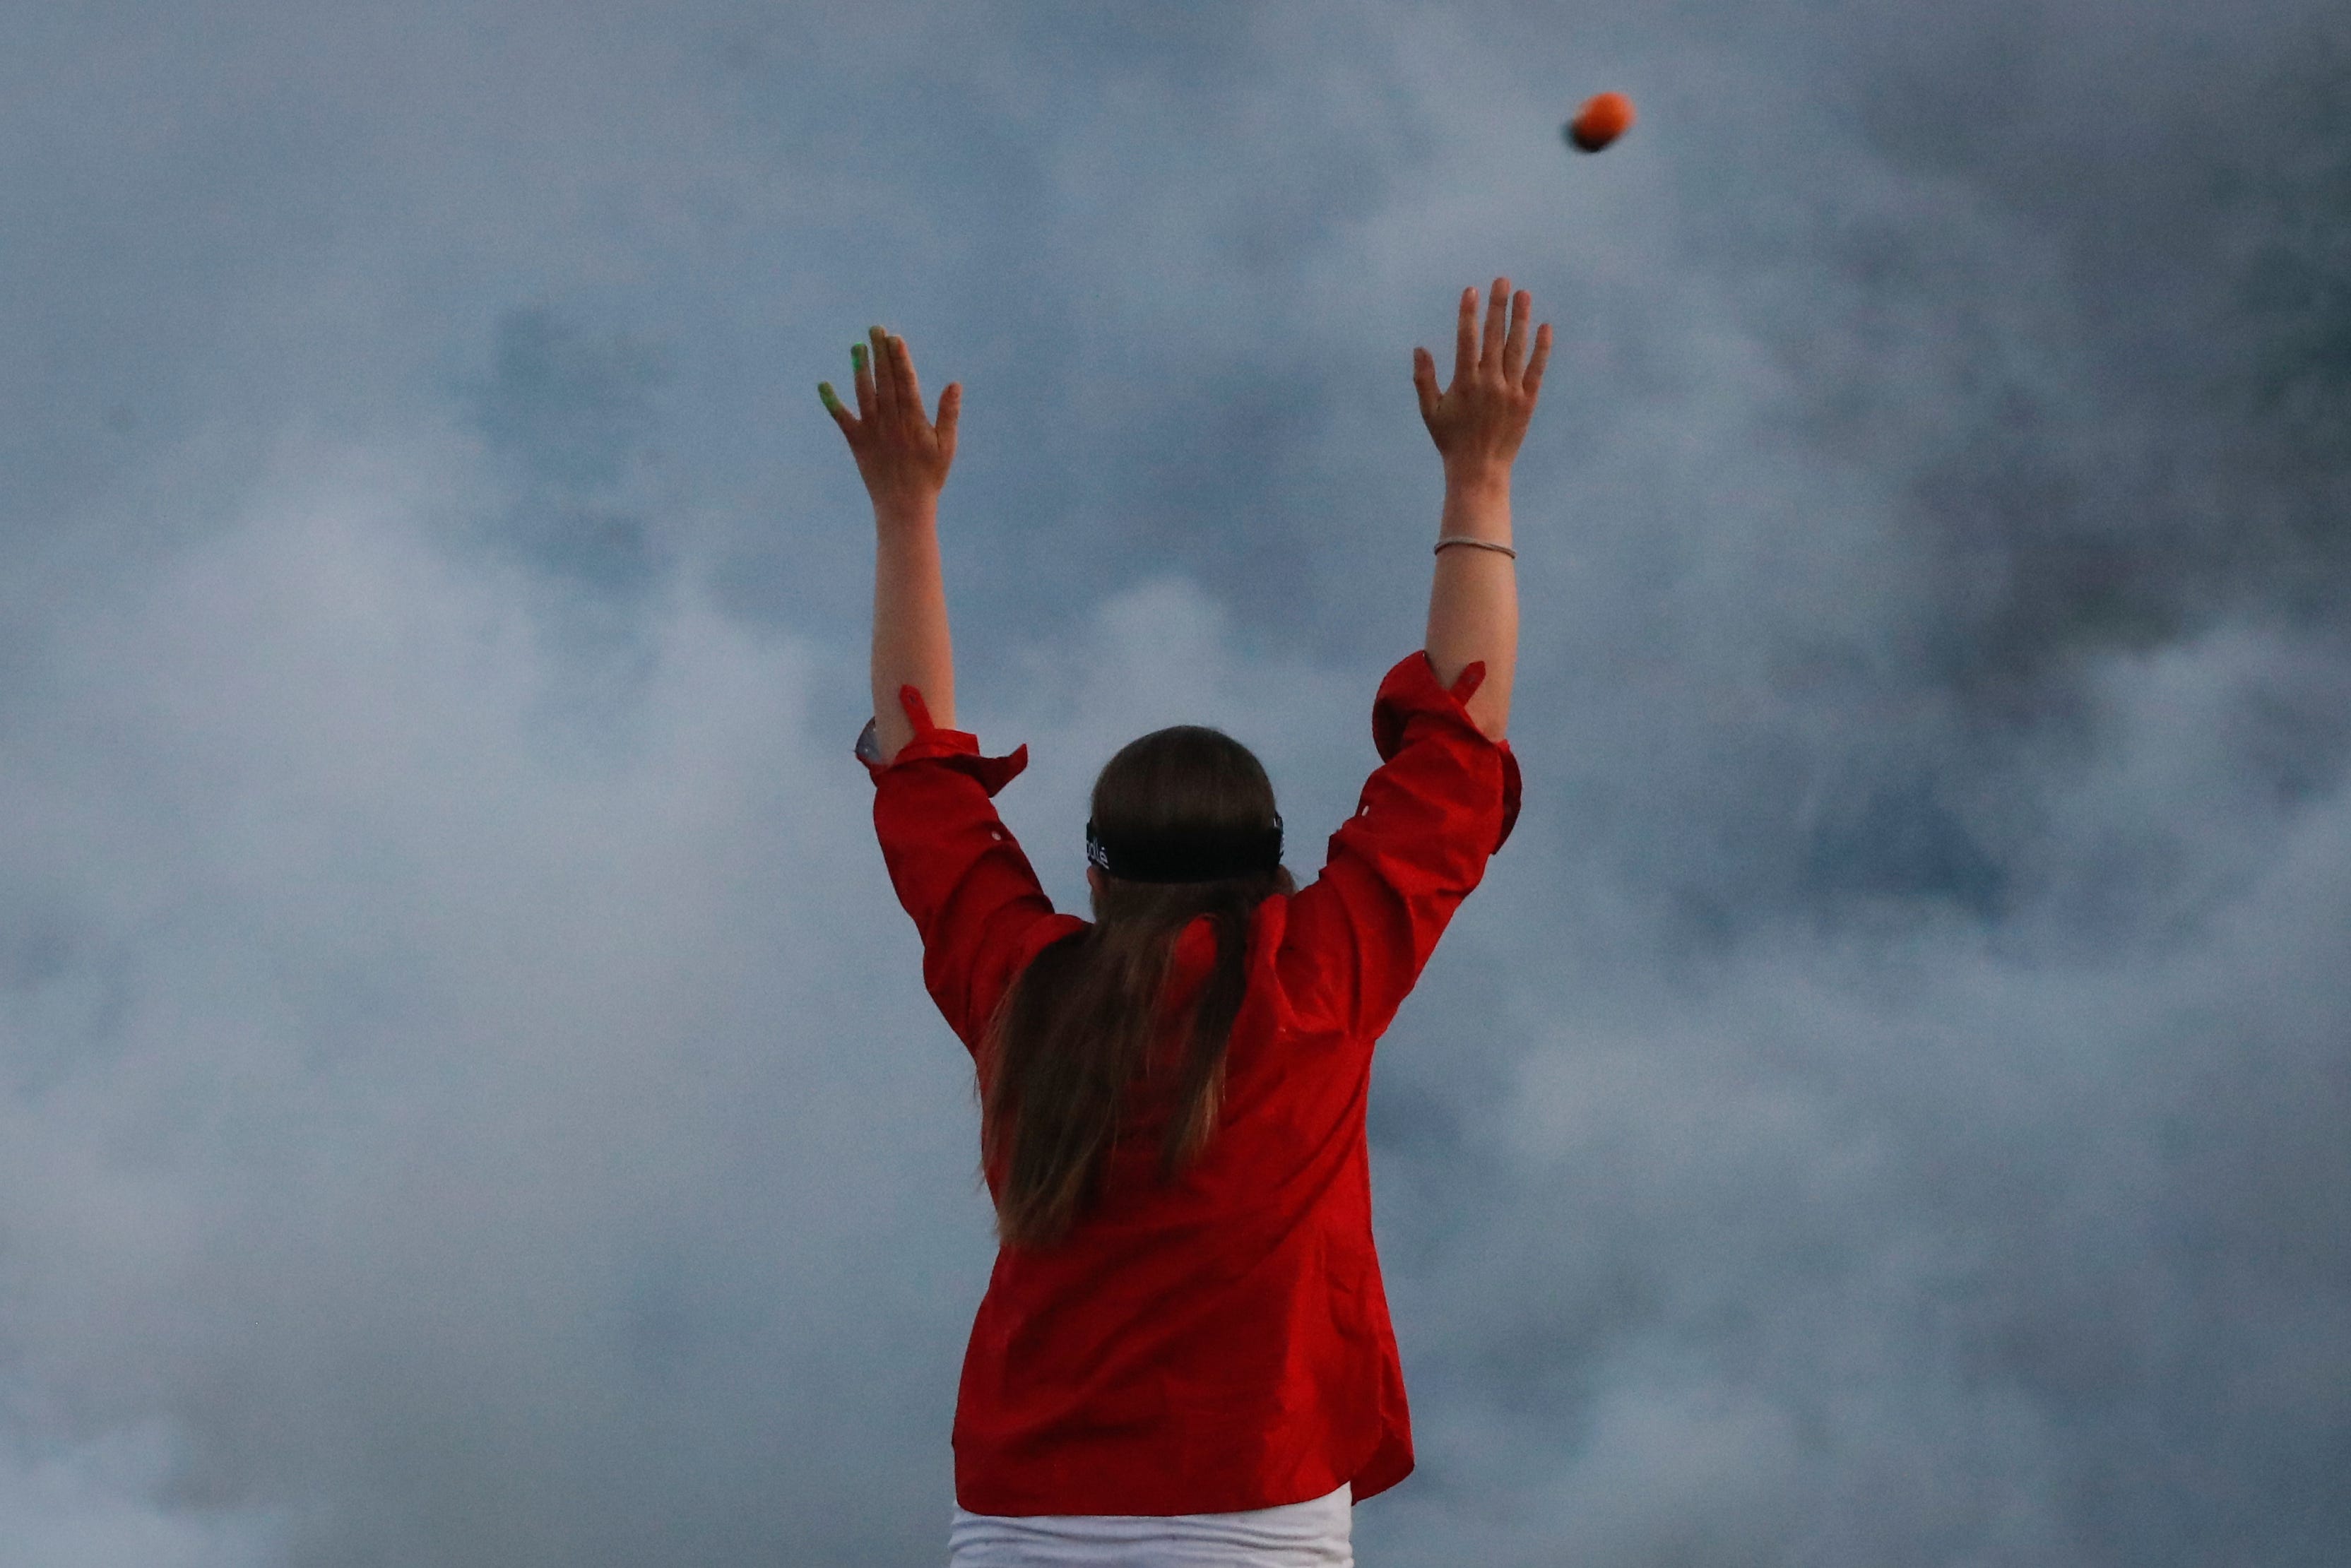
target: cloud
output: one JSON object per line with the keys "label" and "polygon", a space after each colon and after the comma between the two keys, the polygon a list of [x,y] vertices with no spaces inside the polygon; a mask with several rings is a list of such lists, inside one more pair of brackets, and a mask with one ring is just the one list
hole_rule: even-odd
{"label": "cloud", "polygon": [[[1106,30],[1082,6],[524,12],[484,3],[397,17],[232,5],[195,27],[97,10],[14,23],[0,150],[23,242],[0,312],[0,1547],[49,1563],[908,1562],[940,1551],[956,1364],[989,1264],[967,1064],[924,999],[847,747],[865,716],[868,538],[852,470],[812,395],[869,320],[908,335],[930,392],[966,382],[965,444],[944,517],[965,727],[1036,760],[1001,803],[1053,894],[1079,906],[1084,792],[1119,743],[1164,722],[1217,723],[1268,761],[1304,875],[1368,769],[1373,685],[1419,637],[1439,479],[1410,402],[1408,349],[1444,346],[1458,288],[1510,271],[1561,340],[1514,495],[1526,622],[1513,723],[1528,810],[1382,1049],[1373,1109],[1380,1240],[1415,1399],[1422,1471],[1356,1519],[1365,1561],[2080,1563],[2325,1561],[2343,1540],[2346,1245],[2346,684],[2337,387],[2340,24],[2284,0],[2210,27],[2074,0],[2031,13],[1372,6],[1338,37],[1309,8],[1259,6]],[[1556,123],[1600,87],[1632,91],[1643,123],[1604,158],[1571,159]]]}
{"label": "cloud", "polygon": [[175,1446],[169,1432],[152,1423],[141,1427],[111,1432],[63,1451],[29,1453],[15,1443],[0,1473],[0,1563],[31,1568],[64,1563],[90,1568],[244,1568],[282,1561],[278,1522],[247,1514],[170,1506],[152,1498],[175,1465]]}

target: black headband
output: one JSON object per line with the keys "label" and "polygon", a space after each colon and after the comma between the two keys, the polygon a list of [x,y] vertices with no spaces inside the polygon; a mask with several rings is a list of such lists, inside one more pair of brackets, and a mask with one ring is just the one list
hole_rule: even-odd
{"label": "black headband", "polygon": [[1270,873],[1280,869],[1282,840],[1281,820],[1277,812],[1270,828],[1174,831],[1105,843],[1091,821],[1086,829],[1087,859],[1107,875],[1129,881],[1161,883],[1212,881],[1248,874]]}

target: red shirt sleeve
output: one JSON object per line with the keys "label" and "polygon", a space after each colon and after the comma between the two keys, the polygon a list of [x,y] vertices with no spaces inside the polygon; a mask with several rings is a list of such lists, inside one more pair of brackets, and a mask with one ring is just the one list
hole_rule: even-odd
{"label": "red shirt sleeve", "polygon": [[1054,912],[1021,848],[998,819],[991,797],[1027,767],[1026,745],[1005,758],[982,757],[975,736],[934,726],[916,687],[902,686],[899,698],[914,730],[914,738],[887,764],[880,758],[870,722],[855,751],[875,783],[874,824],[893,889],[922,936],[925,984],[951,1028],[975,1054],[1006,988],[1040,949],[1086,923]]}
{"label": "red shirt sleeve", "polygon": [[1493,741],[1479,729],[1463,706],[1486,675],[1483,662],[1468,664],[1450,691],[1439,685],[1425,652],[1416,651],[1390,669],[1375,695],[1373,737],[1382,762],[1363,789],[1356,813],[1332,836],[1322,875],[1291,899],[1280,966],[1292,1004],[1368,1042],[1384,1030],[1416,980],[1457,907],[1481,879],[1487,862],[1511,832],[1521,800],[1520,769],[1507,741]]}

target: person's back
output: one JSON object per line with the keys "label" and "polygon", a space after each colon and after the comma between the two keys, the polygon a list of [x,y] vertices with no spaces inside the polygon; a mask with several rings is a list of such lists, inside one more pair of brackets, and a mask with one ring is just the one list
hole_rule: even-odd
{"label": "person's back", "polygon": [[922,933],[925,986],[971,1053],[982,1092],[982,1160],[1003,1243],[967,1351],[956,1420],[955,1563],[1345,1563],[1347,1507],[1401,1480],[1413,1465],[1405,1390],[1373,1244],[1365,1117],[1372,1050],[1517,815],[1518,768],[1503,735],[1517,635],[1507,478],[1548,358],[1548,326],[1525,356],[1528,298],[1498,278],[1480,349],[1473,291],[1464,293],[1453,384],[1440,396],[1428,356],[1416,350],[1415,382],[1448,481],[1426,645],[1391,668],[1374,698],[1374,740],[1382,760],[1313,882],[1300,889],[1280,866],[1280,821],[1261,768],[1236,740],[1194,726],[1154,733],[1125,747],[1097,780],[1088,839],[1095,920],[1055,913],[990,800],[1025,764],[1025,750],[991,759],[952,724],[952,669],[935,530],[936,497],[952,459],[959,387],[925,420],[904,341],[873,332],[877,375],[858,357],[858,419],[821,388],[873,494],[878,534],[873,717],[857,748],[875,781],[875,824],[895,890]]}

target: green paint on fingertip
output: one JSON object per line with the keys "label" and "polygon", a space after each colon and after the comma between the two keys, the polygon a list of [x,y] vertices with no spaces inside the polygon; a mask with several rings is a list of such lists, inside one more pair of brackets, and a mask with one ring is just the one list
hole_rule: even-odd
{"label": "green paint on fingertip", "polygon": [[821,401],[829,410],[838,411],[842,407],[834,390],[831,383],[820,382],[818,388]]}
{"label": "green paint on fingertip", "polygon": [[851,350],[853,365],[861,370],[864,367],[867,350],[863,342],[853,343]]}

